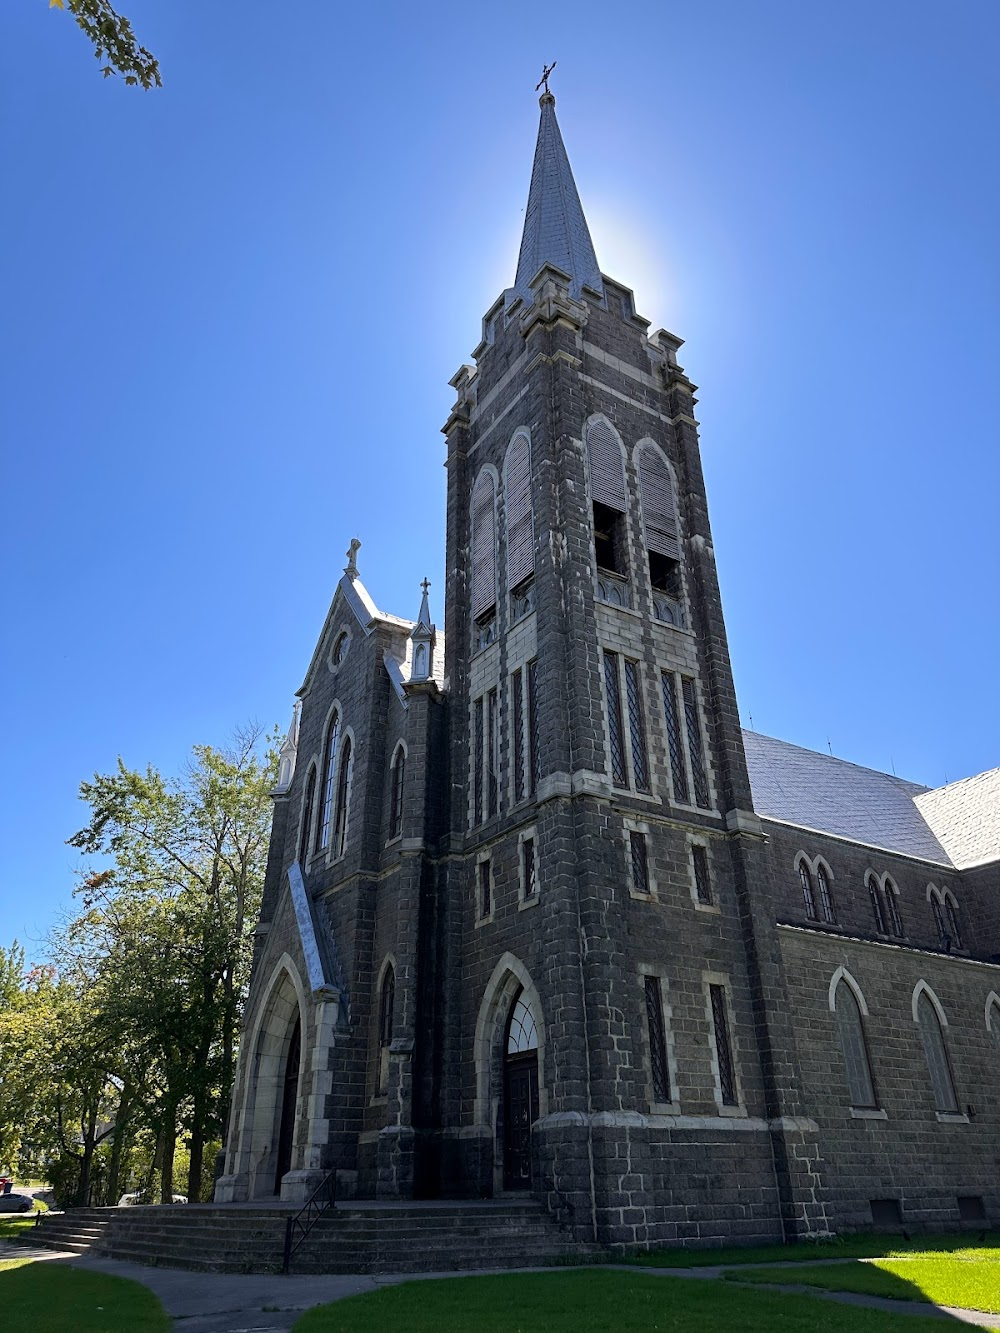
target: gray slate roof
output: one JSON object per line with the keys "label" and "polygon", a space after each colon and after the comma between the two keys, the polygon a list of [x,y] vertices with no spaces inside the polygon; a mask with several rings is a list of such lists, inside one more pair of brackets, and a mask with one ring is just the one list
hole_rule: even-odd
{"label": "gray slate roof", "polygon": [[920,809],[917,799],[929,791],[925,787],[744,729],[743,737],[755,810],[760,816],[836,835],[870,845],[952,866],[951,858]]}
{"label": "gray slate roof", "polygon": [[603,296],[603,283],[593,244],[555,114],[555,99],[550,93],[540,99],[541,114],[523,233],[513,293],[528,302],[532,299],[529,284],[546,263],[553,265],[571,277],[570,294],[578,299],[584,284]]}
{"label": "gray slate roof", "polygon": [[962,868],[1000,859],[1000,767],[918,795],[914,802],[956,866]]}

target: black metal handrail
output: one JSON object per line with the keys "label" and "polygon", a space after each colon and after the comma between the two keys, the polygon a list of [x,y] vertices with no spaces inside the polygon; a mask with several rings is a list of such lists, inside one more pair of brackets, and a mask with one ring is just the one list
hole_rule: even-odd
{"label": "black metal handrail", "polygon": [[286,1219],[286,1224],[283,1261],[283,1272],[287,1274],[290,1270],[291,1261],[294,1254],[306,1239],[319,1219],[336,1204],[336,1169],[332,1169],[317,1187],[298,1213]]}

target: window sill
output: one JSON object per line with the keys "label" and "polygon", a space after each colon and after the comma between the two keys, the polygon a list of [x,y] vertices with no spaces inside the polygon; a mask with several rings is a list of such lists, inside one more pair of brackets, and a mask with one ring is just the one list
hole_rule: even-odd
{"label": "window sill", "polygon": [[693,905],[696,911],[714,915],[721,915],[721,907],[717,904],[711,903],[705,903],[695,900]]}
{"label": "window sill", "polygon": [[616,603],[604,600],[595,594],[595,602],[597,606],[606,607],[615,612],[628,616],[637,620],[643,620],[642,613],[632,608],[623,606]]}
{"label": "window sill", "polygon": [[721,812],[715,808],[707,808],[676,801],[668,797],[666,803],[674,809],[717,819],[721,818]]}
{"label": "window sill", "polygon": [[938,1111],[934,1113],[937,1121],[944,1124],[969,1124],[970,1122],[968,1115],[960,1112],[955,1113]]}
{"label": "window sill", "polygon": [[850,1114],[852,1118],[866,1120],[880,1120],[884,1121],[888,1119],[886,1111],[881,1108],[861,1108],[852,1106],[850,1109]]}
{"label": "window sill", "polygon": [[387,849],[401,843],[402,839],[402,833],[395,835],[384,842],[384,849]]}
{"label": "window sill", "polygon": [[492,912],[486,916],[481,916],[476,919],[475,924],[476,929],[494,922],[494,913]]}
{"label": "window sill", "polygon": [[654,1101],[649,1104],[649,1113],[652,1115],[679,1116],[681,1113],[681,1108],[679,1100],[675,1100],[670,1102],[658,1102]]}
{"label": "window sill", "polygon": [[629,887],[629,897],[635,900],[650,903],[654,903],[658,902],[658,895],[653,892],[641,892]]}
{"label": "window sill", "polygon": [[743,1118],[748,1117],[748,1112],[745,1105],[732,1105],[717,1103],[717,1114],[722,1117]]}
{"label": "window sill", "polygon": [[538,893],[535,893],[530,896],[522,898],[518,905],[518,910],[521,911],[539,906],[540,897]]}
{"label": "window sill", "polygon": [[388,1097],[386,1092],[381,1092],[371,1096],[369,1100],[369,1106],[374,1107],[387,1105]]}

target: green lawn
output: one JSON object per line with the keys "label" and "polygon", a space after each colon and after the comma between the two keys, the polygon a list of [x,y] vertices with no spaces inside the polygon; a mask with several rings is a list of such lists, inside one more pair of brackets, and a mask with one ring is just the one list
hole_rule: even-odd
{"label": "green lawn", "polygon": [[73,1268],[51,1261],[36,1262],[13,1260],[0,1264],[0,1308],[3,1328],[43,1330],[47,1333],[169,1333],[171,1323],[156,1296],[146,1288],[132,1281]]}
{"label": "green lawn", "polygon": [[0,1239],[12,1239],[29,1232],[35,1224],[35,1213],[27,1213],[23,1214],[6,1214],[0,1215]]}
{"label": "green lawn", "polygon": [[739,1290],[716,1281],[678,1279],[618,1271],[578,1271],[414,1281],[309,1310],[294,1326],[295,1333],[371,1333],[375,1330],[403,1328],[409,1333],[647,1333],[721,1333],[724,1329],[745,1333],[942,1333],[942,1321],[843,1306],[809,1296]]}
{"label": "green lawn", "polygon": [[[622,1261],[642,1267],[687,1267],[760,1263],[809,1263],[819,1259],[889,1258],[917,1253],[965,1250],[969,1245],[969,1234],[920,1235],[907,1240],[898,1234],[879,1235],[867,1233],[820,1241],[806,1241],[791,1245],[686,1249],[676,1247],[638,1252],[626,1256]],[[977,1243],[993,1250],[995,1256],[1000,1258],[1000,1232],[977,1233]]]}
{"label": "green lawn", "polygon": [[1000,1313],[1000,1253],[995,1249],[964,1249],[948,1254],[921,1253],[902,1258],[884,1258],[825,1266],[798,1266],[785,1274],[776,1269],[733,1269],[725,1275],[728,1279],[743,1282],[787,1282],[838,1291],[849,1291],[901,1299],[917,1300],[990,1313]]}

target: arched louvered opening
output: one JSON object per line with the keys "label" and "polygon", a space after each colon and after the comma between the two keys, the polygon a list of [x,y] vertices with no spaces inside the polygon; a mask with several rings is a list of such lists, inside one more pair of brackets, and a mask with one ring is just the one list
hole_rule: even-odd
{"label": "arched louvered opening", "polygon": [[623,454],[618,437],[607,422],[599,419],[589,423],[586,432],[596,558],[599,569],[622,578],[628,575],[626,508],[626,484]]}
{"label": "arched louvered opening", "polygon": [[507,584],[509,592],[516,593],[534,573],[534,535],[531,497],[530,442],[527,434],[518,432],[508,448],[504,469],[504,486],[506,521],[507,565]]}
{"label": "arched louvered opening", "polygon": [[403,795],[405,776],[405,765],[406,755],[404,747],[401,743],[397,747],[392,760],[390,780],[390,804],[389,837],[394,838],[400,836],[402,832],[403,812]]}
{"label": "arched louvered opening", "polygon": [[339,856],[343,854],[346,844],[352,761],[352,748],[351,737],[347,736],[343,743],[338,774],[335,821],[333,839],[334,855]]}
{"label": "arched louvered opening", "polygon": [[829,923],[835,923],[836,915],[829,875],[825,866],[821,863],[817,865],[816,874],[823,920]]}
{"label": "arched louvered opening", "polygon": [[941,1022],[936,1007],[930,998],[926,989],[922,989],[916,1003],[916,1017],[927,1062],[936,1110],[943,1113],[957,1113],[959,1109],[953,1076]]}
{"label": "arched louvered opening", "polygon": [[885,915],[879,883],[874,875],[869,875],[867,883],[874,920],[877,932],[881,934],[887,934]]}
{"label": "arched louvered opening", "polygon": [[389,1053],[393,1035],[394,1014],[395,976],[393,965],[389,963],[386,968],[381,987],[379,1010],[379,1090],[382,1094],[388,1089]]}
{"label": "arched louvered opening", "polygon": [[[681,594],[679,530],[673,481],[667,464],[657,449],[649,445],[641,449],[638,459],[638,471],[644,534],[654,606],[659,618],[679,623],[678,614]],[[663,594],[677,606],[671,607],[656,594]]]}
{"label": "arched louvered opening", "polygon": [[816,901],[811,871],[804,858],[800,858],[798,865],[798,871],[805,912],[808,919],[813,920],[817,919]]}
{"label": "arched louvered opening", "polygon": [[873,1078],[862,1013],[857,997],[849,983],[843,978],[836,987],[834,1002],[837,1027],[845,1062],[851,1106],[860,1109],[877,1107]]}
{"label": "arched louvered opening", "polygon": [[317,847],[325,847],[329,844],[330,827],[335,786],[336,761],[340,722],[339,713],[335,711],[328,724],[327,741],[324,752],[324,772],[322,784],[322,810],[317,839]]}
{"label": "arched louvered opening", "polygon": [[496,487],[493,473],[485,469],[480,472],[473,490],[471,524],[472,580],[472,609],[474,618],[479,621],[495,613],[497,576]]}
{"label": "arched louvered opening", "polygon": [[297,858],[300,862],[304,862],[308,855],[309,843],[313,822],[317,777],[315,765],[312,765],[307,776],[298,843],[298,853]]}

